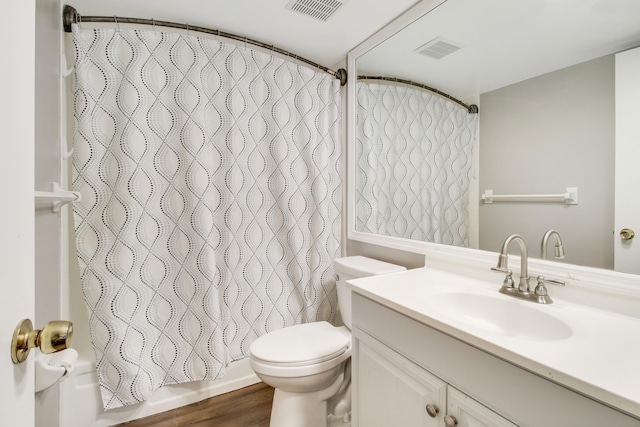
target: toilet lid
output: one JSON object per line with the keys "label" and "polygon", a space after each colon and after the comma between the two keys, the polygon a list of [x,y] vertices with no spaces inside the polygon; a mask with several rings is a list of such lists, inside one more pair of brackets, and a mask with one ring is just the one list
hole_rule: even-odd
{"label": "toilet lid", "polygon": [[319,362],[333,358],[345,352],[350,347],[350,336],[327,322],[321,321],[293,326],[271,332],[259,338],[252,344],[250,349],[252,356],[267,362],[282,364],[291,364]]}

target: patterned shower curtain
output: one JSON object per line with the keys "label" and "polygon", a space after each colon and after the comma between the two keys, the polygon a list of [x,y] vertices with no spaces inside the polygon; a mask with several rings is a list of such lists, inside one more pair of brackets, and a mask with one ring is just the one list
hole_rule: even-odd
{"label": "patterned shower curtain", "polygon": [[337,300],[330,262],[339,254],[341,196],[340,83],[326,74],[258,51],[211,39],[164,32],[104,29],[83,30],[74,24],[73,32],[76,54],[75,123],[73,169],[73,189],[82,193],[82,201],[74,206],[77,252],[104,408],[109,409],[141,402],[162,385],[222,377],[229,362],[249,356],[250,343],[266,332],[294,324],[335,318]]}
{"label": "patterned shower curtain", "polygon": [[468,114],[466,109],[458,104],[434,93],[420,89],[391,83],[375,83],[360,81],[357,85],[356,193],[356,230],[365,232],[459,246],[468,246],[469,222],[468,203],[472,150],[478,114]]}

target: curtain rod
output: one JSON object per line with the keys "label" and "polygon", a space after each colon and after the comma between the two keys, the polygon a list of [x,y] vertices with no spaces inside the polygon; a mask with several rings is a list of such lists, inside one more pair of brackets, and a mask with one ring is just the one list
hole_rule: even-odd
{"label": "curtain rod", "polygon": [[167,27],[199,32],[218,36],[246,43],[270,50],[289,57],[323,71],[340,80],[342,87],[347,83],[347,71],[342,68],[334,71],[324,66],[277,47],[255,40],[245,37],[215,29],[166,21],[157,21],[153,19],[147,19],[123,17],[111,16],[83,16],[79,14],[75,8],[69,5],[65,5],[63,9],[63,27],[65,32],[71,32],[71,25],[74,23],[91,22],[98,23],[121,23],[146,25]]}
{"label": "curtain rod", "polygon": [[378,76],[374,76],[360,75],[356,77],[359,80],[380,80],[401,83],[409,85],[414,86],[433,92],[446,98],[462,106],[471,114],[477,114],[479,111],[478,105],[474,104],[469,105],[439,90],[420,83],[413,82],[409,80],[402,79],[390,77]]}

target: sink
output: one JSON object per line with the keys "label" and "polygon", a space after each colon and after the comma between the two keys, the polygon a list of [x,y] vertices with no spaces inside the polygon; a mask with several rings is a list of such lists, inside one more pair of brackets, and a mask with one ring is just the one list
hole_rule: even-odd
{"label": "sink", "polygon": [[520,339],[537,340],[563,340],[572,337],[572,330],[565,322],[543,311],[545,305],[540,310],[527,305],[532,303],[511,299],[511,297],[498,295],[494,296],[462,292],[458,293],[444,293],[430,296],[426,303],[428,309],[439,313],[476,329]]}

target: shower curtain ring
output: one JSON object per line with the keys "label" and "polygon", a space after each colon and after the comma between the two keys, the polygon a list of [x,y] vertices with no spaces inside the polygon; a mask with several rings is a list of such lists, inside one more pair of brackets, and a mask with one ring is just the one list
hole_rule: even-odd
{"label": "shower curtain ring", "polygon": [[154,18],[151,19],[152,23],[152,28],[155,34],[156,31],[155,22]]}
{"label": "shower curtain ring", "polygon": [[186,34],[188,38],[189,36],[189,31],[190,27],[189,29],[189,25],[190,24],[186,23]]}
{"label": "shower curtain ring", "polygon": [[120,25],[117,19],[117,16],[116,15],[112,16],[114,17],[114,21],[116,24],[117,33],[118,32],[120,32]]}

